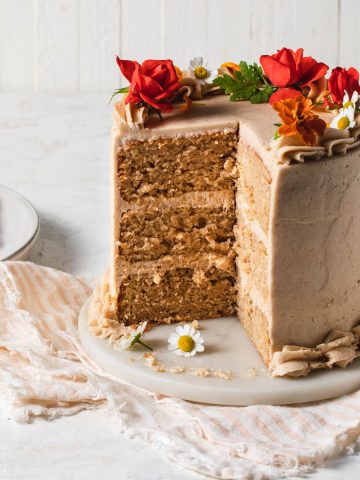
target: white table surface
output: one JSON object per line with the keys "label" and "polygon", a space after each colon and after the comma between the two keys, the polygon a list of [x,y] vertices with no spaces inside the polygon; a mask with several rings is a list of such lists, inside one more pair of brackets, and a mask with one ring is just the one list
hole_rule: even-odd
{"label": "white table surface", "polygon": [[[109,202],[108,198],[110,109],[107,105],[108,97],[102,94],[76,95],[74,96],[23,94],[0,94],[0,183],[15,189],[28,198],[39,212],[41,224],[40,239],[31,257],[32,261],[90,278],[101,274],[109,262]],[[61,418],[52,422],[38,420],[26,425],[17,424],[0,415],[0,480],[16,479],[39,480],[45,479],[80,480],[116,479],[123,480],[193,480],[205,477],[182,470],[176,465],[168,463],[157,451],[136,441],[128,441],[118,432],[115,418],[102,411],[87,411],[71,417]],[[360,478],[360,455],[337,459],[307,477],[312,480],[355,479]]]}

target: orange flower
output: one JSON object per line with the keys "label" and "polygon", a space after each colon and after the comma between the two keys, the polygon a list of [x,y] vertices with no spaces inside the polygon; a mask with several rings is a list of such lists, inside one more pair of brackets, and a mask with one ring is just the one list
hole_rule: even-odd
{"label": "orange flower", "polygon": [[183,79],[183,75],[182,71],[178,66],[174,65],[175,71],[179,81],[180,83]]}
{"label": "orange flower", "polygon": [[300,95],[295,98],[290,98],[276,102],[272,106],[278,113],[282,121],[282,125],[280,126],[278,131],[279,135],[287,136],[298,135],[305,145],[313,145],[317,144],[319,138],[324,134],[326,127],[326,122],[313,112],[313,106],[312,101]]}
{"label": "orange flower", "polygon": [[234,72],[236,71],[240,71],[240,67],[239,65],[232,62],[226,62],[221,65],[220,70],[221,73],[226,73],[230,75],[230,76],[234,78]]}

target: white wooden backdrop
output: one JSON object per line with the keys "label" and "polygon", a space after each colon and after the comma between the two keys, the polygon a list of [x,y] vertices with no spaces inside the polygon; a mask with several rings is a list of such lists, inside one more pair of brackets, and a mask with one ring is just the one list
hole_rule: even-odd
{"label": "white wooden backdrop", "polygon": [[360,67],[360,0],[0,0],[0,91],[92,91],[111,90],[119,85],[119,76],[114,59],[115,53],[124,58],[141,60],[145,58],[172,58],[179,66],[187,66],[189,58],[201,54],[215,64],[228,60],[237,61],[241,59],[255,61],[262,53],[272,53],[283,46],[295,48],[302,46],[307,53],[333,67],[337,65]]}

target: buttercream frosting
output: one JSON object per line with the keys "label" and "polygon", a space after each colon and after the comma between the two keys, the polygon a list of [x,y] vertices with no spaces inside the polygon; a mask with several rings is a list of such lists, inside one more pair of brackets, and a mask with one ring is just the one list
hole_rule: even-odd
{"label": "buttercream frosting", "polygon": [[116,320],[116,311],[114,298],[111,294],[109,280],[109,271],[106,271],[100,284],[95,289],[89,305],[88,314],[88,323],[90,332],[97,337],[108,340],[110,344],[116,347],[117,342],[124,336],[129,333],[131,327],[123,325]]}
{"label": "buttercream frosting", "polygon": [[287,165],[293,162],[303,163],[307,160],[318,160],[324,157],[331,157],[338,154],[345,155],[347,151],[355,148],[360,145],[360,128],[356,128],[349,130],[341,130],[333,128],[327,128],[324,135],[320,139],[319,145],[308,146],[304,145],[298,137],[294,136],[283,136],[278,139],[271,142],[271,148],[279,163]]}
{"label": "buttercream frosting", "polygon": [[313,348],[290,345],[285,345],[282,350],[273,354],[271,366],[273,376],[286,376],[297,377],[307,375],[311,370],[329,368],[336,366],[345,367],[355,359],[360,356],[360,325],[347,332],[339,330],[334,330],[329,333],[324,342]]}

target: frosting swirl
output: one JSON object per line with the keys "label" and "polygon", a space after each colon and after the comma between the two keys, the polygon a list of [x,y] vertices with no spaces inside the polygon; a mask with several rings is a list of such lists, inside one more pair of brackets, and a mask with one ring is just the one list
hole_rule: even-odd
{"label": "frosting swirl", "polygon": [[331,368],[334,366],[345,367],[355,359],[360,356],[360,324],[348,332],[337,330],[331,331],[323,343],[313,348],[290,345],[284,346],[282,350],[274,353],[270,366],[273,376],[284,376],[297,377],[307,375],[311,370],[325,368]]}
{"label": "frosting swirl", "polygon": [[278,139],[271,142],[270,147],[277,159],[279,164],[287,165],[294,162],[302,163],[306,160],[318,160],[324,157],[331,157],[338,154],[345,155],[347,151],[360,146],[360,126],[351,130],[340,130],[333,128],[327,128],[323,137],[321,137],[319,145],[309,146],[304,145],[298,137],[294,136],[283,136]]}
{"label": "frosting swirl", "polygon": [[140,129],[144,128],[144,126],[149,116],[148,110],[144,105],[140,106],[131,103],[125,104],[125,95],[121,101],[115,104],[115,109],[119,115],[120,120],[128,125],[132,129],[136,128]]}
{"label": "frosting swirl", "polygon": [[116,344],[123,336],[127,334],[129,328],[118,322],[116,318],[115,302],[110,292],[109,271],[106,271],[104,275],[102,283],[95,288],[88,310],[88,323],[90,331],[93,335],[102,339],[108,339],[110,344]]}

